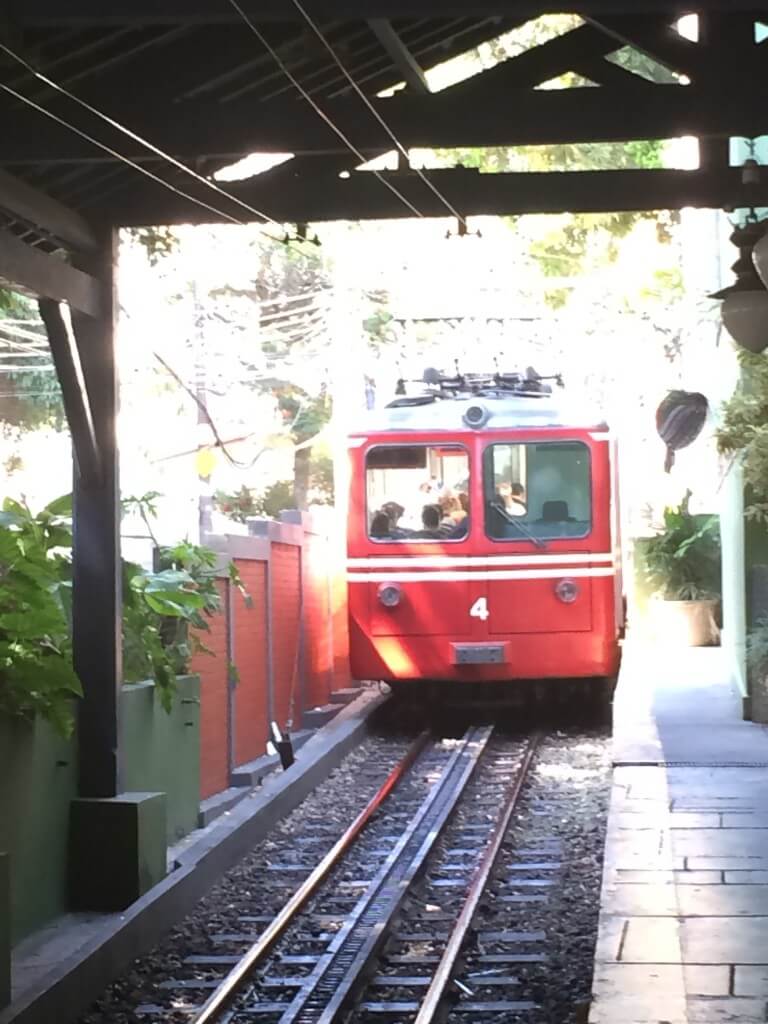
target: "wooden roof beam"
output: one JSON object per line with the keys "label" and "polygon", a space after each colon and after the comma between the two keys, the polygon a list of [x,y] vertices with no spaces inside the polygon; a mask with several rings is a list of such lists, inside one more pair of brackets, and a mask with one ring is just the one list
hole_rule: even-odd
{"label": "wooden roof beam", "polygon": [[40,297],[68,303],[71,308],[92,317],[98,316],[101,307],[99,284],[95,278],[71,266],[55,256],[49,255],[25,243],[4,229],[0,234],[0,280],[10,287]]}
{"label": "wooden roof beam", "polygon": [[[126,22],[140,22],[144,24],[168,24],[183,23],[207,25],[237,23],[237,14],[229,5],[208,0],[165,0],[161,5],[155,0],[112,0],[106,5],[103,0],[69,0],[65,5],[59,0],[15,0],[12,6],[14,16],[22,25],[47,26],[122,24]],[[563,0],[474,0],[471,4],[466,0],[307,0],[306,7],[313,16],[352,20],[407,18],[411,19],[477,16],[534,17],[547,13],[563,13]],[[693,6],[701,10],[728,11],[764,9],[763,0],[694,0],[644,0],[643,10],[672,17],[688,12]],[[283,0],[250,0],[247,11],[258,21],[301,21],[299,13]],[[639,0],[574,0],[566,7],[578,13],[633,14],[637,12]]]}
{"label": "wooden roof beam", "polygon": [[404,80],[413,93],[419,95],[429,94],[430,90],[423,70],[387,19],[370,19],[368,24],[397,69],[403,76]]}
{"label": "wooden roof beam", "polygon": [[[743,185],[740,168],[719,168],[711,171],[645,170],[482,174],[466,169],[431,171],[428,175],[437,188],[464,216],[513,215],[536,213],[637,211],[687,207],[726,208],[768,205],[768,175],[759,185]],[[336,174],[301,176],[272,188],[259,185],[258,179],[239,183],[232,191],[247,201],[267,209],[280,221],[309,223],[345,219],[356,220],[412,217],[412,213],[370,172],[357,172],[342,180]],[[214,215],[177,196],[168,196],[152,185],[126,192],[121,201],[110,203],[110,211],[120,224],[135,225],[213,222]],[[433,217],[449,217],[445,205],[413,174],[381,172],[422,214]]]}
{"label": "wooden roof beam", "polygon": [[77,213],[23,181],[0,169],[0,206],[10,214],[40,229],[45,233],[58,239],[75,250],[93,250],[97,244],[95,236],[87,222]]}
{"label": "wooden roof beam", "polygon": [[[557,90],[496,90],[459,97],[440,93],[425,97],[406,97],[374,102],[405,147],[440,148],[533,145],[718,135],[754,137],[765,133],[764,77],[754,79],[752,91],[729,87],[728,80],[705,86],[656,85],[646,89],[607,90],[592,88]],[[171,110],[159,104],[137,108],[134,103],[109,112],[186,161],[222,157],[236,159],[250,152],[289,152],[299,155],[346,154],[346,148],[324,122],[295,102],[264,104],[256,118],[251,104],[180,104]],[[25,117],[8,124],[0,162],[33,164],[105,160],[102,153],[81,139],[54,126],[42,132],[36,119]],[[364,154],[374,154],[391,148],[391,142],[373,118],[361,116],[359,100],[340,99],[324,105],[326,112]],[[104,136],[124,154],[163,167],[141,147],[104,129]]]}

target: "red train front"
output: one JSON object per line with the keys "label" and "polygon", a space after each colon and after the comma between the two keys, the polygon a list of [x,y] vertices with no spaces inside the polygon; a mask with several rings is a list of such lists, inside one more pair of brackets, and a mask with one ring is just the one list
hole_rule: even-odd
{"label": "red train front", "polygon": [[514,374],[445,378],[429,371],[430,384],[421,395],[400,397],[371,417],[367,428],[350,436],[351,484],[348,524],[348,573],[351,667],[355,678],[395,681],[442,680],[467,683],[496,680],[613,676],[618,669],[619,639],[623,626],[614,446],[605,423],[569,412],[541,379]]}

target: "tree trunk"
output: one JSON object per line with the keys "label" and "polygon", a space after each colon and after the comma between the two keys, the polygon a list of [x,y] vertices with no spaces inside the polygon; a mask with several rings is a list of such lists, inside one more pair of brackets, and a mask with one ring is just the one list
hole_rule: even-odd
{"label": "tree trunk", "polygon": [[311,449],[307,448],[296,451],[294,457],[294,493],[296,508],[300,510],[306,510],[308,506],[308,494],[310,482],[310,469]]}

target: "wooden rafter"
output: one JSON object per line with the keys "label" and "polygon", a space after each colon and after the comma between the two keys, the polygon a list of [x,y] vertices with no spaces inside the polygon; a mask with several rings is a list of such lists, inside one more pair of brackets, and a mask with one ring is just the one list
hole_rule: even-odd
{"label": "wooden rafter", "polygon": [[368,24],[385,50],[392,60],[394,65],[403,76],[404,80],[413,93],[423,95],[429,94],[430,90],[423,70],[387,19],[371,19]]}

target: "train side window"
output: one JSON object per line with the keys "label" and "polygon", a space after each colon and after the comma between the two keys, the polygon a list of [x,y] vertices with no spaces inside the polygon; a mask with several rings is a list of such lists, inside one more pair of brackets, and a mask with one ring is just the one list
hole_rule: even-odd
{"label": "train side window", "polygon": [[469,454],[462,445],[407,445],[382,445],[373,447],[366,453],[366,521],[368,537],[375,542],[457,542],[469,536]]}
{"label": "train side window", "polygon": [[548,442],[510,443],[489,445],[483,453],[483,484],[486,535],[493,540],[548,540],[584,537],[588,535],[592,526],[590,455],[588,447],[580,441],[552,441]]}

